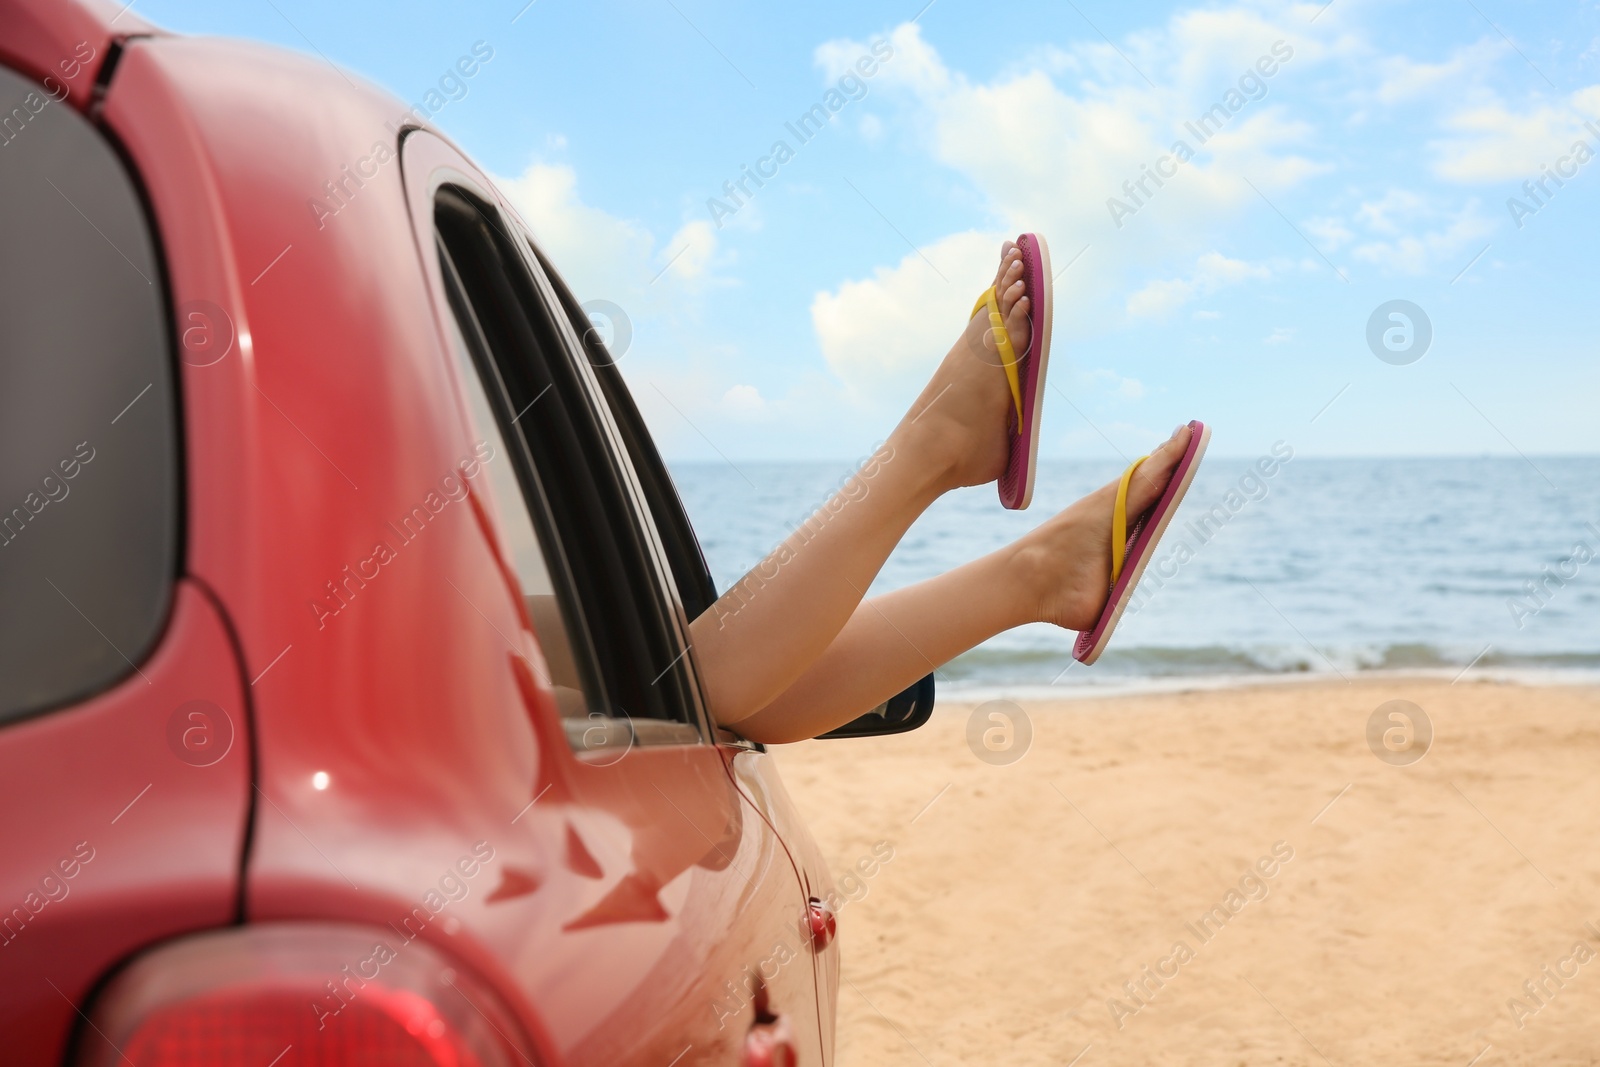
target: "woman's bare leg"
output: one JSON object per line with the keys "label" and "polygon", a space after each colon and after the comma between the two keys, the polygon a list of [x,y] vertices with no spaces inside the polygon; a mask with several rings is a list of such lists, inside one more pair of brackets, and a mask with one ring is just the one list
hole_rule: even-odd
{"label": "woman's bare leg", "polygon": [[[742,736],[764,743],[783,743],[811,738],[849,722],[899,692],[931,670],[1001,632],[1026,623],[1043,621],[1080,631],[1092,626],[1104,608],[1109,586],[1111,514],[1118,486],[1113,482],[1077,502],[1013,544],[932,579],[863,602],[824,653],[776,700],[737,726]],[[1188,445],[1190,430],[1182,426],[1137,471],[1129,490],[1129,513],[1135,516],[1155,503]]]}
{"label": "woman's bare leg", "polygon": [[[974,315],[930,382],[880,450],[833,498],[775,551],[691,624],[691,638],[710,710],[718,723],[733,724],[760,710],[790,686],[829,645],[854,612],[885,560],[915,519],[946,490],[995,480],[1002,473],[1009,450],[1007,412],[1013,401],[990,334],[987,313]],[[1018,352],[1028,344],[1028,300],[1022,280],[1021,255],[1012,242],[1006,242],[995,280],[1007,333]]]}

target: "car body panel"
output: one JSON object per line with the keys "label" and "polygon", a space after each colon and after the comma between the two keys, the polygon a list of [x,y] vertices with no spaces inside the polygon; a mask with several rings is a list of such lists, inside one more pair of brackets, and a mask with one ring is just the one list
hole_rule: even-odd
{"label": "car body panel", "polygon": [[235,921],[240,860],[249,821],[251,744],[244,683],[225,623],[212,598],[193,580],[179,581],[167,627],[153,654],[130,677],[83,704],[11,725],[0,731],[0,811],[7,813],[0,883],[0,1032],[5,1035],[5,1063],[26,1067],[58,1064],[78,1008],[104,973],[136,949],[168,937]]}
{"label": "car body panel", "polygon": [[[826,863],[794,805],[769,754],[759,749],[737,752],[730,761],[730,770],[738,786],[785,844],[801,877],[807,901],[831,902],[834,895],[834,884]],[[809,926],[802,933],[803,956],[811,960],[817,993],[817,1018],[824,1063],[829,1063],[834,1045],[834,1026],[839,980],[839,950],[837,937],[822,945],[812,945]]]}
{"label": "car body panel", "polygon": [[83,112],[92,104],[97,77],[115,42],[129,35],[158,33],[134,11],[100,0],[57,0],[48,4],[29,0],[0,0],[0,24],[6,31],[0,35],[0,62],[42,84],[49,94]]}

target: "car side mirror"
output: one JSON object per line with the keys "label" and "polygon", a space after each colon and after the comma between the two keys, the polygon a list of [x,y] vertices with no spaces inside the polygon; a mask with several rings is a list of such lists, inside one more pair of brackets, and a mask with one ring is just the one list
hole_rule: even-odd
{"label": "car side mirror", "polygon": [[836,729],[820,735],[820,739],[865,737],[904,733],[919,728],[930,719],[934,707],[935,689],[935,676],[931,673],[876,708]]}

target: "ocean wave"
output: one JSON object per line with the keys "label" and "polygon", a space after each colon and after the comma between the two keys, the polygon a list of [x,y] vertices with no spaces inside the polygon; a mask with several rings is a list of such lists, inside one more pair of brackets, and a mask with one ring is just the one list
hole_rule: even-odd
{"label": "ocean wave", "polygon": [[1600,652],[1584,651],[1524,653],[1444,647],[1414,642],[1310,650],[1307,646],[1271,645],[1235,646],[1218,644],[1182,647],[1136,647],[1107,650],[1092,668],[1074,662],[1068,649],[981,647],[956,658],[937,672],[942,690],[991,689],[1000,686],[1070,686],[1122,685],[1135,680],[1304,675],[1338,676],[1395,671],[1454,672],[1468,669],[1552,672],[1600,672]]}

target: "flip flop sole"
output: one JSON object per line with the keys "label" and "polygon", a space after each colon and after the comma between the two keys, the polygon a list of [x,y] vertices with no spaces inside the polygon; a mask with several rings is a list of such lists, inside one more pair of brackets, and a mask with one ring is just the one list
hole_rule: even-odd
{"label": "flip flop sole", "polygon": [[1024,371],[1023,425],[1013,444],[1007,470],[1002,477],[999,493],[1003,507],[1014,510],[1026,509],[1031,503],[1036,477],[1042,401],[1048,369],[1053,318],[1053,284],[1051,262],[1047,242],[1040,234],[1030,233],[1024,235],[1034,247],[1038,261],[1025,265],[1025,278],[1031,266],[1037,270],[1028,287],[1030,299],[1030,347]]}
{"label": "flip flop sole", "polygon": [[1074,647],[1074,658],[1086,665],[1092,665],[1106,648],[1156,547],[1187,493],[1209,444],[1210,427],[1196,420],[1189,423],[1192,432],[1190,444],[1166,489],[1152,510],[1152,518],[1140,532],[1125,564],[1123,573],[1113,589],[1107,607],[1093,629],[1080,635]]}

